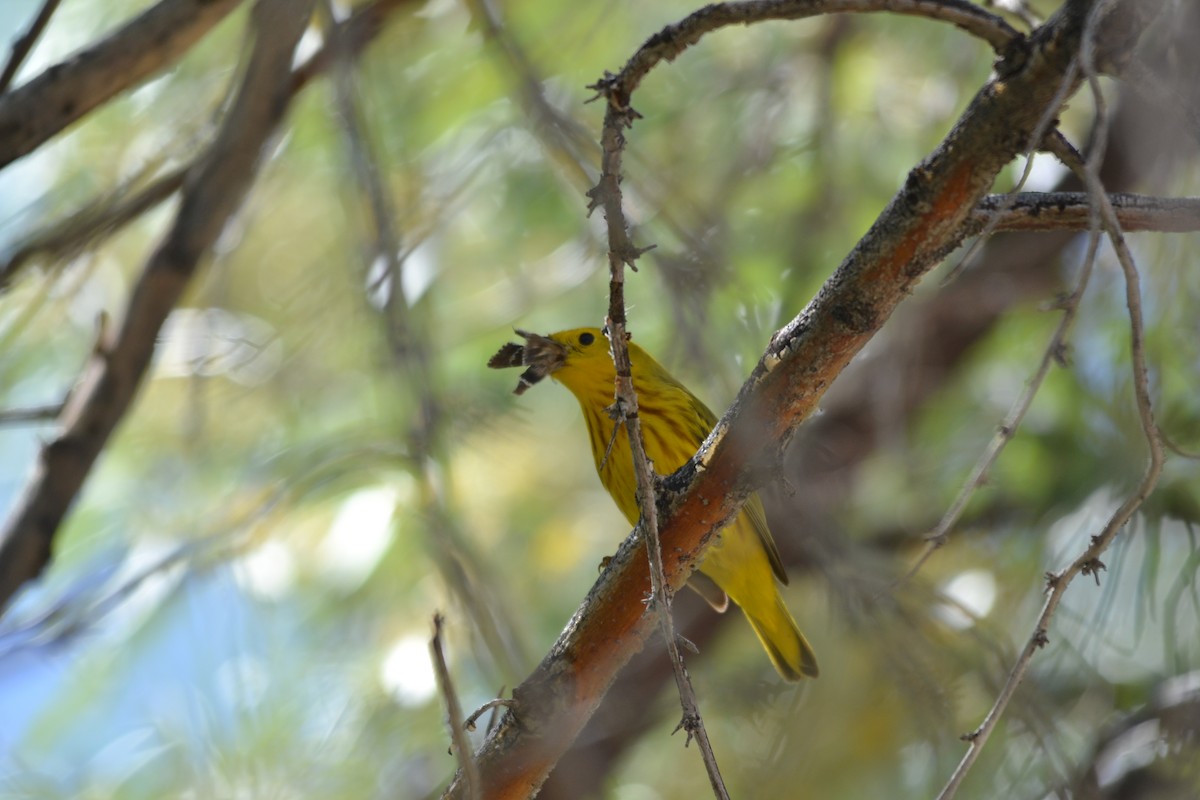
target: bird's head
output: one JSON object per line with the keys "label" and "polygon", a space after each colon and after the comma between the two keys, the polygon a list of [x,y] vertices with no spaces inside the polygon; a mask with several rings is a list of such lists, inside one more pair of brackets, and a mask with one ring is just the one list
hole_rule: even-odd
{"label": "bird's head", "polygon": [[490,368],[526,367],[514,391],[518,396],[549,374],[571,387],[577,378],[606,380],[610,392],[614,373],[607,336],[602,328],[586,327],[562,331],[544,336],[518,329],[514,331],[524,339],[524,344],[508,342],[487,362]]}

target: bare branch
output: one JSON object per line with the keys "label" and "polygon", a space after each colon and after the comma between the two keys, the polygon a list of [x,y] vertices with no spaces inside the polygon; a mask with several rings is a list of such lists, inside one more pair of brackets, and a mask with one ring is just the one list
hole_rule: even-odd
{"label": "bare branch", "polygon": [[[1059,192],[1045,193],[1026,192],[1013,195],[989,195],[979,202],[966,223],[966,229],[970,235],[976,235],[987,227],[994,232],[1017,231],[1085,231],[1089,229],[1089,214],[1092,208],[1088,194],[1079,192]],[[1200,230],[1200,198],[1157,197],[1128,193],[1116,193],[1107,195],[1117,219],[1124,231],[1193,232]]]}
{"label": "bare branch", "polygon": [[[613,323],[611,316],[608,321],[612,351],[616,368],[615,405],[620,415],[617,424],[624,424],[629,438],[641,512],[641,530],[646,534],[651,590],[649,604],[657,618],[674,672],[682,709],[682,719],[675,730],[684,729],[687,736],[686,742],[696,739],[715,796],[720,800],[730,799],[701,715],[698,702],[678,646],[672,615],[672,590],[665,576],[659,532],[655,478],[647,456],[638,413],[638,401],[631,374],[631,367],[624,327]],[[623,272],[624,264],[610,252],[610,266],[614,273]]]}
{"label": "bare branch", "polygon": [[989,43],[998,52],[1002,52],[1023,36],[1002,19],[965,0],[748,0],[744,2],[713,3],[704,7],[675,24],[666,27],[646,41],[615,78],[618,97],[628,98],[653,67],[663,60],[672,61],[706,34],[732,25],[745,25],[770,20],[793,20],[835,13],[888,12],[949,22]]}
{"label": "bare branch", "polygon": [[466,797],[474,799],[482,797],[482,784],[478,770],[473,758],[469,739],[464,729],[462,709],[448,669],[443,650],[442,637],[444,620],[439,612],[433,618],[434,634],[429,644],[438,685],[445,702],[448,716],[447,723],[450,730],[454,751],[466,780]]}
{"label": "bare branch", "polygon": [[12,425],[41,422],[52,420],[58,416],[62,409],[62,404],[25,408],[0,410],[0,425]]}
{"label": "bare branch", "polygon": [[961,517],[974,494],[986,481],[987,475],[1005,447],[1014,437],[1033,401],[1053,366],[1062,363],[1068,337],[1075,321],[1081,300],[1093,271],[1099,236],[1092,235],[1076,289],[1062,301],[1063,316],[1043,353],[1042,358],[1034,374],[1027,382],[1024,390],[1015,402],[966,479],[958,494],[933,530],[928,534],[926,546],[903,580],[907,580],[917,573],[936,550],[945,545],[953,528]]}
{"label": "bare branch", "polygon": [[43,4],[28,30],[14,41],[12,52],[0,76],[0,93],[7,91],[18,70],[44,30],[59,5],[60,0],[44,0]]}
{"label": "bare branch", "polygon": [[0,168],[34,150],[51,137],[116,95],[138,85],[176,60],[239,4],[241,0],[161,0],[157,4],[103,40],[45,71],[13,91],[0,97]]}
{"label": "bare branch", "polygon": [[[493,711],[497,708],[503,707],[510,708],[514,706],[514,702],[512,700],[499,697],[488,701],[475,710],[464,722],[464,726],[467,731],[474,731],[479,717],[490,710]],[[492,719],[494,723],[495,716],[493,715]],[[488,725],[490,730],[491,724]]]}
{"label": "bare branch", "polygon": [[[627,342],[624,290],[626,265],[636,269],[635,261],[646,249],[636,249],[629,238],[620,186],[625,139],[623,129],[631,126],[637,115],[626,103],[610,102],[606,108],[602,138],[601,175],[597,184],[589,193],[594,207],[601,206],[606,220],[610,276],[609,307],[606,323],[615,369],[615,407],[619,415],[618,424],[625,424],[632,454],[642,529],[646,536],[651,599],[673,669],[683,714],[679,727],[686,729],[688,742],[696,739],[715,796],[720,800],[728,800],[728,793],[699,710],[699,706],[677,642],[671,611],[672,588],[665,575],[659,531],[655,477],[646,456]],[[605,85],[603,80],[596,85],[597,91],[604,91]]]}
{"label": "bare branch", "polygon": [[0,292],[6,290],[22,267],[35,258],[64,258],[81,251],[102,237],[120,230],[173,195],[182,186],[184,178],[195,166],[193,162],[161,175],[137,192],[129,194],[123,189],[116,190],[120,199],[115,201],[108,195],[95,199],[65,219],[54,222],[28,236],[11,251],[0,254]]}
{"label": "bare branch", "polygon": [[200,262],[207,257],[226,223],[236,212],[255,175],[261,155],[287,109],[291,95],[289,81],[292,54],[310,14],[313,0],[259,0],[254,9],[255,46],[238,93],[215,141],[200,164],[186,177],[177,217],[161,244],[149,257],[131,297],[119,332],[103,337],[61,416],[61,433],[43,448],[36,471],[0,532],[0,605],[5,605],[24,582],[38,576],[50,559],[53,541],[60,524],[114,428],[126,413],[148,368],[160,327],[183,293]]}

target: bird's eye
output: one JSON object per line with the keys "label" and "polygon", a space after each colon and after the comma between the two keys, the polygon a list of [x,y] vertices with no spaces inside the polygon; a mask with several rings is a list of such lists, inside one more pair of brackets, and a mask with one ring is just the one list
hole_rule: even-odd
{"label": "bird's eye", "polygon": [[593,334],[589,332],[585,332],[579,335],[579,340],[580,344],[586,346],[591,344],[594,342],[595,338]]}

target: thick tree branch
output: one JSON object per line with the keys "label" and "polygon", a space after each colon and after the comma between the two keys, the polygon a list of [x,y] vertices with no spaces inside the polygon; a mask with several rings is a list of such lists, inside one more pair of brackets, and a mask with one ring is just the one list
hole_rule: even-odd
{"label": "thick tree branch", "polygon": [[233,105],[207,155],[185,179],[180,206],[171,229],[145,264],[118,331],[101,337],[85,372],[61,415],[61,432],[43,448],[35,472],[0,533],[0,606],[6,605],[20,585],[38,575],[50,559],[54,535],[111,434],[129,408],[150,363],[161,326],[180,299],[199,263],[205,258],[228,221],[236,213],[256,174],[260,157],[288,107],[291,96],[289,80],[293,51],[311,12],[313,0],[260,0],[254,11],[255,46]]}
{"label": "thick tree branch", "polygon": [[[1079,49],[1089,2],[1072,0],[1028,41],[1027,47],[978,93],[944,143],[910,174],[906,184],[804,312],[778,333],[736,400],[694,459],[667,481],[678,493],[663,502],[661,533],[666,577],[674,589],[684,584],[710,535],[737,513],[748,495],[768,476],[797,427],[812,413],[831,382],[880,327],[921,276],[963,239],[968,215],[1005,165],[1032,145],[1034,130],[1048,112]],[[489,798],[530,797],[599,703],[616,673],[656,628],[642,601],[651,585],[642,540],[630,538],[620,549],[543,662],[514,693],[516,704],[476,754]],[[625,108],[641,71],[629,85],[623,75],[607,77],[603,89],[610,103]],[[1102,30],[1101,46],[1130,47],[1127,18]],[[461,782],[448,788],[446,796],[461,797]]]}
{"label": "thick tree branch", "polygon": [[11,92],[0,96],[0,168],[34,150],[51,137],[116,95],[138,85],[176,60],[238,5],[241,0],[162,0],[155,5],[98,43],[55,65]]}

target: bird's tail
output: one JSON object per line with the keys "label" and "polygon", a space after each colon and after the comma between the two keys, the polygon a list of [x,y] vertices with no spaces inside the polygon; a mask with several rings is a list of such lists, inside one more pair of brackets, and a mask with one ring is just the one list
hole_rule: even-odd
{"label": "bird's tail", "polygon": [[746,613],[747,618],[774,666],[783,678],[789,681],[798,681],[805,677],[816,678],[820,674],[814,651],[777,593],[774,604],[766,605],[755,614]]}

